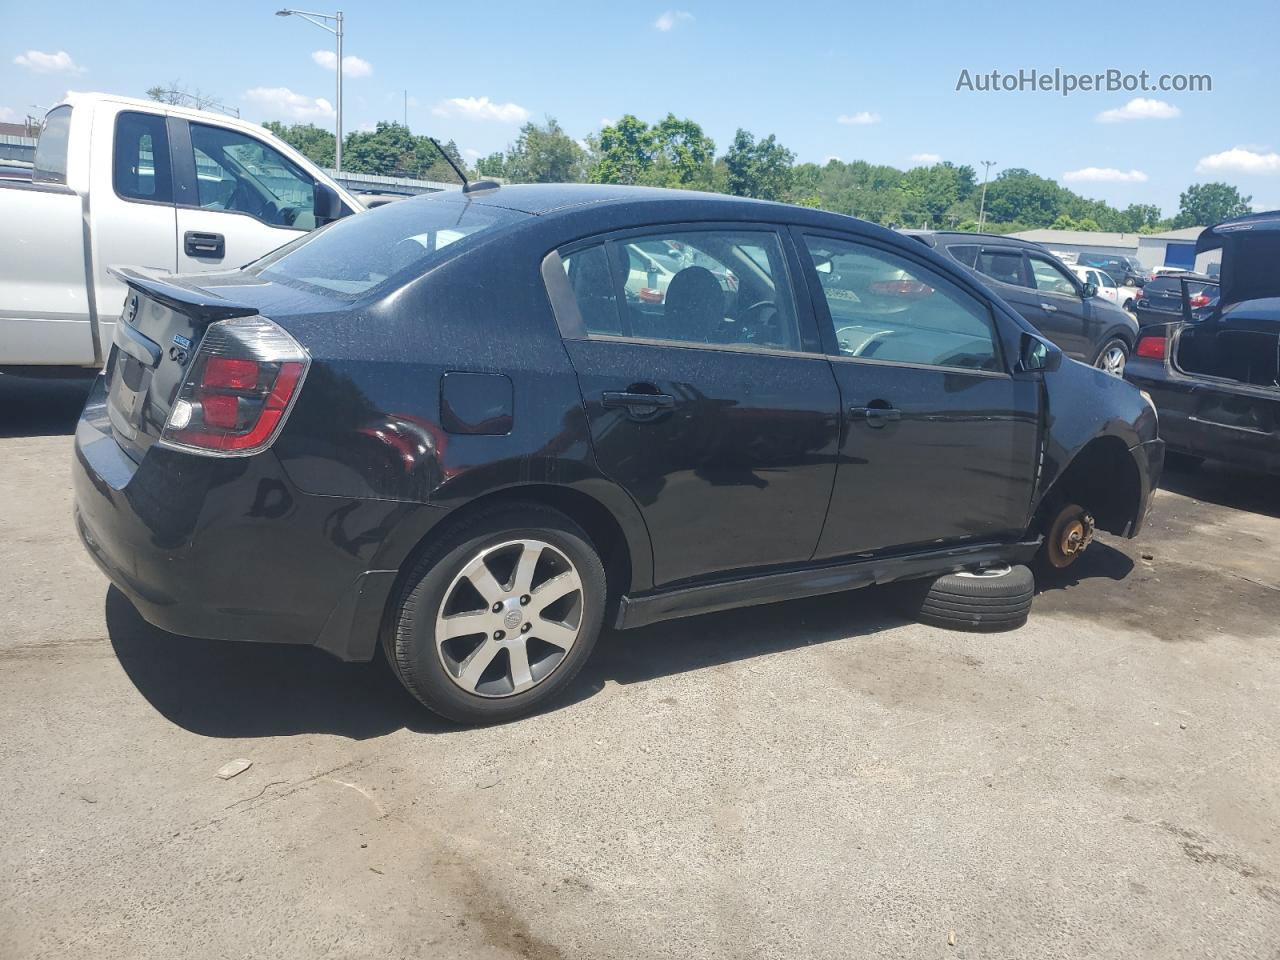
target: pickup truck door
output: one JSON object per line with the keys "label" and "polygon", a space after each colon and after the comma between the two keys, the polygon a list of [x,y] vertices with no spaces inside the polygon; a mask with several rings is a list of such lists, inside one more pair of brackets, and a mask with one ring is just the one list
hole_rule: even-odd
{"label": "pickup truck door", "polygon": [[182,198],[177,210],[177,268],[179,273],[238,268],[297,238],[315,227],[315,182],[309,175],[269,144],[237,129],[183,121],[174,152]]}

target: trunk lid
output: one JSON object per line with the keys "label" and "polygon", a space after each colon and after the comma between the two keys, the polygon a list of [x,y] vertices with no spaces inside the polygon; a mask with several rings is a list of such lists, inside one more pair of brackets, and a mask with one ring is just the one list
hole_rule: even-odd
{"label": "trunk lid", "polygon": [[189,366],[209,325],[220,320],[258,314],[258,306],[221,297],[182,278],[157,275],[138,268],[112,268],[110,272],[129,286],[123,311],[116,325],[113,343],[105,370],[108,414],[118,445],[137,462],[158,439]]}

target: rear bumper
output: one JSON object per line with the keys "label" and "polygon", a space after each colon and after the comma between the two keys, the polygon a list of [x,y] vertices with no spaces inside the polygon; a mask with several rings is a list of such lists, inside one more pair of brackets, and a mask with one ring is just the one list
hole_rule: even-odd
{"label": "rear bumper", "polygon": [[344,660],[368,660],[375,650],[379,623],[397,572],[380,568],[374,563],[391,505],[299,494],[271,454],[237,460],[206,458],[155,447],[135,464],[112,437],[99,378],[76,430],[73,472],[76,529],[88,552],[114,585],[130,599],[146,621],[168,632],[196,638],[315,645]]}
{"label": "rear bumper", "polygon": [[1270,433],[1217,423],[1207,418],[1218,400],[1230,406],[1242,402],[1241,397],[1229,390],[1218,389],[1216,384],[1184,376],[1170,377],[1161,361],[1131,363],[1125,377],[1150,394],[1158,411],[1161,437],[1171,452],[1221,461],[1233,466],[1280,475],[1280,433]]}

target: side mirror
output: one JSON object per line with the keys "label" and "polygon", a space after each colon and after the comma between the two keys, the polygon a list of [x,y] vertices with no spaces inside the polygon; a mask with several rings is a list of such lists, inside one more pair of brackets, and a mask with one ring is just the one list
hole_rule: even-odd
{"label": "side mirror", "polygon": [[1097,297],[1099,293],[1097,285],[1092,282],[1085,282],[1083,288],[1083,299],[1091,299]]}
{"label": "side mirror", "polygon": [[314,212],[316,225],[320,226],[341,218],[349,212],[345,207],[338,193],[328,184],[317,182],[314,189]]}
{"label": "side mirror", "polygon": [[1020,364],[1023,371],[1040,371],[1051,372],[1057,370],[1061,366],[1062,354],[1058,348],[1040,337],[1024,332],[1022,336]]}

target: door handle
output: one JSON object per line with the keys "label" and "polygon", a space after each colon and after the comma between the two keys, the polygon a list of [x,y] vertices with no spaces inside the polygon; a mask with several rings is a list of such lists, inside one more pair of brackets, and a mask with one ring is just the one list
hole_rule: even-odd
{"label": "door handle", "polygon": [[1040,306],[1045,311],[1050,313],[1057,312],[1058,308],[1054,305],[1046,303],[1041,303]]}
{"label": "door handle", "polygon": [[187,256],[199,258],[222,259],[225,255],[225,239],[222,234],[191,231],[187,231],[184,235],[184,249]]}
{"label": "door handle", "polygon": [[869,427],[876,428],[882,428],[886,423],[901,421],[901,411],[881,402],[881,405],[874,405],[862,407],[849,407],[850,419],[858,421],[866,421]]}
{"label": "door handle", "polygon": [[602,405],[608,409],[624,409],[630,418],[644,420],[655,419],[661,411],[674,407],[674,398],[669,394],[624,391],[603,391],[602,396]]}

